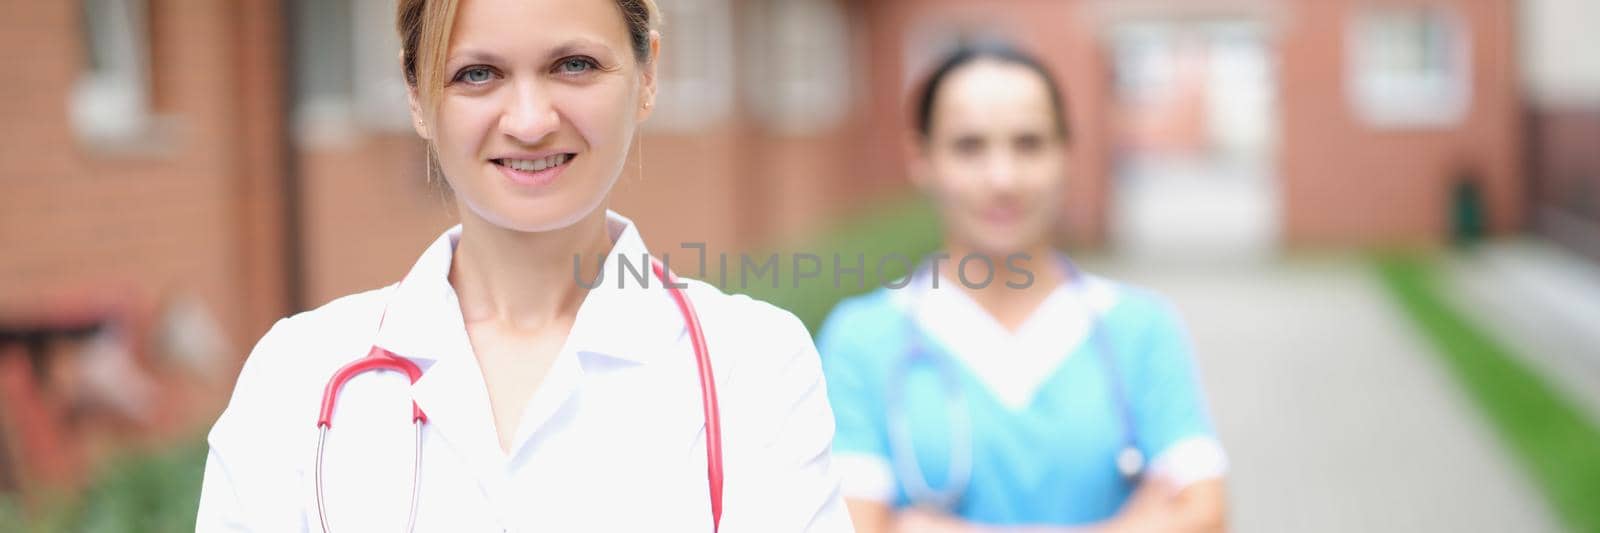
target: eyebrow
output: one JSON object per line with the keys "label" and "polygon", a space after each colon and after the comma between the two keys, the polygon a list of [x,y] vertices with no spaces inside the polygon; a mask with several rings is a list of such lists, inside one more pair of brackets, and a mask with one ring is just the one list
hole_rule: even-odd
{"label": "eyebrow", "polygon": [[[547,60],[551,61],[582,53],[592,53],[596,50],[612,53],[611,48],[596,40],[584,37],[575,37],[559,45],[548,54]],[[462,50],[452,55],[447,59],[446,64],[452,64],[462,61],[477,63],[506,64],[501,56],[489,51],[470,48],[463,48]]]}
{"label": "eyebrow", "polygon": [[503,64],[504,62],[499,56],[491,52],[472,49],[468,48],[447,58],[446,64],[453,64],[462,61],[477,63],[484,63]]}
{"label": "eyebrow", "polygon": [[553,60],[596,49],[609,53],[611,52],[610,47],[601,42],[584,37],[576,37],[563,43],[551,52],[549,59]]}

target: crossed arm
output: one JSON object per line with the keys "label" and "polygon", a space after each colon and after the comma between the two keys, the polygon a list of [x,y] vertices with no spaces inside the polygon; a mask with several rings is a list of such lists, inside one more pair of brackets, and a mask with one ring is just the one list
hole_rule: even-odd
{"label": "crossed arm", "polygon": [[1112,533],[1145,532],[1210,533],[1225,531],[1225,489],[1221,478],[1192,483],[1179,491],[1159,479],[1152,479],[1141,486],[1115,516],[1103,522],[1082,526],[994,526],[972,523],[935,511],[916,509],[896,510],[882,502],[852,499],[847,501],[850,515],[858,533]]}

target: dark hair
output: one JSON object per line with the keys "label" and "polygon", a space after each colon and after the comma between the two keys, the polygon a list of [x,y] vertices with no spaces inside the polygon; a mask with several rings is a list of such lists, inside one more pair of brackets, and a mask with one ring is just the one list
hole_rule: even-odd
{"label": "dark hair", "polygon": [[951,74],[964,66],[980,60],[991,60],[1023,67],[1037,74],[1045,84],[1051,101],[1056,129],[1063,142],[1069,139],[1064,100],[1058,85],[1046,67],[1034,57],[1007,43],[996,41],[984,41],[980,42],[964,41],[948,54],[935,68],[921,87],[918,97],[914,125],[921,138],[925,141],[931,133],[934,105],[940,89]]}
{"label": "dark hair", "polygon": [[650,47],[650,33],[658,23],[659,17],[654,1],[646,0],[617,0],[617,4],[622,13],[629,32],[632,46],[636,61],[642,64],[649,61]]}

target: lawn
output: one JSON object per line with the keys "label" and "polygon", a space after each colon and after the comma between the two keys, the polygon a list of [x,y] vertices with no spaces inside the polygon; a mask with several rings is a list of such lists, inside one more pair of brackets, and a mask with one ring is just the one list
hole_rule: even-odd
{"label": "lawn", "polygon": [[1377,258],[1377,270],[1386,287],[1436,349],[1450,371],[1496,429],[1502,441],[1511,449],[1566,525],[1574,531],[1600,532],[1600,430],[1581,411],[1524,365],[1523,360],[1447,304],[1441,293],[1438,269],[1429,259],[1409,255],[1389,254]]}
{"label": "lawn", "polygon": [[[919,197],[911,197],[877,206],[868,212],[849,217],[813,238],[794,247],[750,254],[754,263],[764,261],[769,254],[776,253],[780,258],[779,267],[784,269],[778,287],[759,282],[738,286],[736,261],[730,257],[729,292],[743,293],[786,309],[795,314],[814,333],[832,307],[845,297],[870,291],[905,274],[908,269],[895,255],[914,263],[938,249],[942,239],[936,214],[930,205]],[[819,276],[799,281],[796,288],[792,257],[799,254],[811,254],[821,259]],[[835,277],[833,258],[839,256],[841,269],[853,268],[859,264],[865,267],[862,276],[845,272],[843,276]],[[718,275],[707,275],[709,282],[718,283]],[[883,272],[877,271],[882,262]]]}

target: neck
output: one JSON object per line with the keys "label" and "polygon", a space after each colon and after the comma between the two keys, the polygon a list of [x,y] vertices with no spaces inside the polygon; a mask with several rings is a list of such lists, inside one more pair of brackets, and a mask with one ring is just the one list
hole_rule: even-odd
{"label": "neck", "polygon": [[533,329],[574,317],[588,291],[575,281],[573,257],[592,258],[579,263],[585,271],[578,274],[587,280],[598,274],[600,266],[592,259],[608,252],[613,247],[606,226],[606,209],[602,206],[569,227],[543,232],[523,232],[501,227],[484,220],[465,208],[461,209],[463,230],[455,251],[449,279],[457,291],[466,323],[495,322],[519,329]]}
{"label": "neck", "polygon": [[[1042,241],[1016,251],[1028,255],[1028,260],[1018,259],[1010,262],[1015,268],[1032,274],[1032,283],[1021,289],[1006,285],[1008,281],[1014,284],[1026,282],[1028,277],[1008,269],[1007,256],[1013,253],[987,253],[950,238],[945,245],[951,263],[946,271],[949,277],[958,280],[960,259],[969,255],[986,255],[994,266],[994,278],[987,286],[979,288],[958,282],[953,284],[961,289],[980,306],[1008,329],[1015,330],[1049,294],[1062,284],[1073,281],[1068,279],[1068,274],[1057,261],[1056,253],[1047,241]],[[984,279],[987,268],[980,260],[968,261],[966,279],[976,282]]]}

